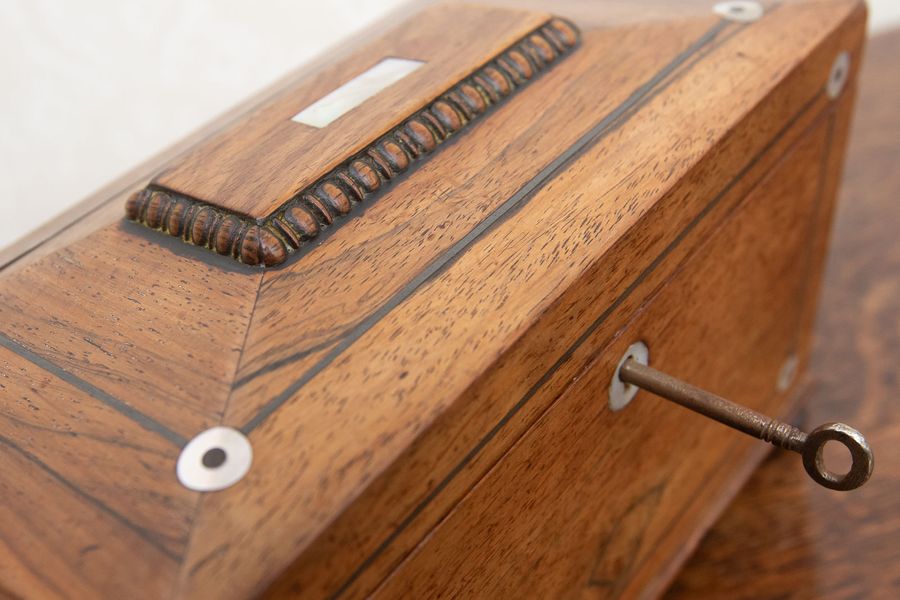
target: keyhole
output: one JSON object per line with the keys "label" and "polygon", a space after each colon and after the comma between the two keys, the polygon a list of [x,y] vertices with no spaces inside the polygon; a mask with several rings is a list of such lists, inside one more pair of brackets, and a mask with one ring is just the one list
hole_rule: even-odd
{"label": "keyhole", "polygon": [[205,453],[202,458],[202,464],[206,467],[212,469],[220,467],[226,460],[227,456],[224,450],[220,448],[212,448]]}

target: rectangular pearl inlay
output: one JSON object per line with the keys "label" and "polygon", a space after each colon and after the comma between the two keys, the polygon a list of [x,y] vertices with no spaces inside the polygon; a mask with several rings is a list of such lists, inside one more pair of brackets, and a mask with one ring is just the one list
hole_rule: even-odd
{"label": "rectangular pearl inlay", "polygon": [[384,89],[402,79],[422,66],[425,62],[414,60],[390,57],[385,59],[315,102],[294,116],[292,121],[318,128],[324,127]]}

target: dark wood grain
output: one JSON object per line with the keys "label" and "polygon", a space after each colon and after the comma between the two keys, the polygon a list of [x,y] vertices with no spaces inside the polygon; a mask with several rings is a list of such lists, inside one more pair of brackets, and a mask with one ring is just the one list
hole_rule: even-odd
{"label": "dark wood grain", "polygon": [[[744,368],[763,391],[788,349],[806,355],[812,301],[853,98],[853,84],[834,99],[823,88],[838,52],[849,50],[858,65],[866,12],[858,0],[774,2],[762,19],[746,26],[724,21],[693,0],[687,13],[634,3],[609,5],[633,18],[607,22],[604,3],[567,1],[552,5],[582,29],[582,46],[383,193],[380,200],[322,236],[283,268],[261,272],[102,212],[0,272],[3,468],[0,583],[11,594],[123,596],[124,573],[133,573],[133,596],[230,598],[282,592],[351,597],[408,590],[440,593],[443,564],[495,590],[531,591],[522,574],[540,575],[542,591],[604,595],[656,593],[757,461],[761,447],[709,425],[688,426],[695,417],[649,400],[617,418],[605,410],[600,389],[630,332],[654,337],[661,359],[719,390],[778,413],[793,394],[743,396],[728,374]],[[185,442],[214,424],[240,429],[253,446],[253,466],[235,486],[203,495],[178,487],[174,458]],[[481,528],[477,540],[455,534],[482,522],[511,522],[518,501],[530,518],[502,533]],[[620,468],[600,489],[587,473],[592,451]],[[671,415],[655,423],[647,448],[635,452],[635,434],[654,426],[642,416]],[[703,344],[712,331],[732,336],[752,331],[742,343]],[[590,523],[582,529],[567,523],[558,539],[552,526],[568,513]],[[542,552],[549,557],[589,551],[558,571]],[[523,544],[520,553],[504,556],[500,540]],[[488,559],[498,565],[495,580],[478,571]],[[543,464],[554,476],[541,478],[531,465]],[[113,564],[120,570],[106,582],[100,575]],[[124,206],[130,185],[113,200]],[[587,438],[558,439],[577,430]],[[675,336],[691,351],[678,352]]]}
{"label": "dark wood grain", "polygon": [[789,598],[794,599],[897,598],[900,593],[900,397],[900,239],[896,234],[900,218],[900,68],[900,31],[872,39],[867,52],[856,119],[826,275],[811,367],[811,384],[800,421],[810,425],[826,420],[843,420],[864,430],[876,456],[874,477],[864,488],[850,494],[828,493],[807,481],[795,456],[773,453],[707,536],[665,597],[669,600],[703,598]]}

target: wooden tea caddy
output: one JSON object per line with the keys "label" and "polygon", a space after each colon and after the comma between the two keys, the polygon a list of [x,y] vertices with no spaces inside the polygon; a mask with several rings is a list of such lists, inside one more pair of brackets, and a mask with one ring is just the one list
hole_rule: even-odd
{"label": "wooden tea caddy", "polygon": [[[261,594],[311,597],[649,597],[656,596],[763,455],[766,446],[645,392],[616,412],[609,400],[622,360],[637,341],[648,347],[650,366],[768,414],[786,415],[800,388],[864,39],[866,7],[855,0],[775,2],[508,2],[411,6],[139,170],[7,251],[0,274],[0,467],[2,471],[0,590],[21,596],[242,598]],[[304,110],[366,75],[386,58],[414,61],[407,73],[321,126],[303,124]]]}

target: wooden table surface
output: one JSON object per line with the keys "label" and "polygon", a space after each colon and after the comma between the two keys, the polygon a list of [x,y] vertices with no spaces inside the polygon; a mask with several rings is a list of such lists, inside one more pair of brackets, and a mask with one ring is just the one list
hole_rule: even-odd
{"label": "wooden table surface", "polygon": [[900,598],[900,327],[900,29],[873,39],[869,46],[823,292],[816,336],[810,395],[798,420],[807,427],[834,420],[844,421],[864,432],[876,455],[874,477],[865,487],[851,493],[829,492],[807,480],[798,457],[785,452],[773,452],[700,545],[667,594],[667,600],[694,598]]}

